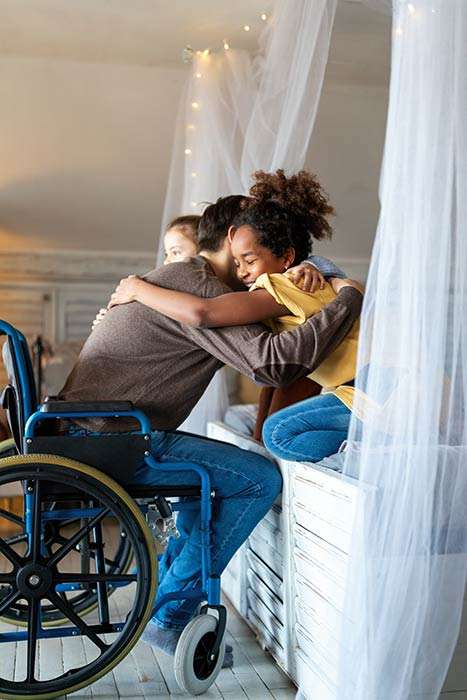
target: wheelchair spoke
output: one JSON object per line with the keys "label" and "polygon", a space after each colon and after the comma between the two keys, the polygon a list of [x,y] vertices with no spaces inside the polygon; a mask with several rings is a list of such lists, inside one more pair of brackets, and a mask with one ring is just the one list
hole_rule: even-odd
{"label": "wheelchair spoke", "polygon": [[60,544],[67,544],[68,540],[67,538],[59,534],[57,534],[54,539],[54,542]]}
{"label": "wheelchair spoke", "polygon": [[9,584],[11,585],[15,583],[16,579],[16,577],[14,573],[1,573],[0,576],[0,584]]}
{"label": "wheelchair spoke", "polygon": [[37,647],[37,642],[38,628],[40,609],[40,603],[38,599],[32,598],[29,603],[28,631],[27,650],[27,682],[32,683],[35,679],[35,667]]}
{"label": "wheelchair spoke", "polygon": [[22,560],[20,556],[2,539],[0,539],[0,552],[17,568],[22,565]]}
{"label": "wheelchair spoke", "polygon": [[68,602],[63,601],[62,599],[57,593],[49,591],[47,596],[52,604],[54,605],[86,636],[103,652],[109,648],[107,644],[102,640],[92,630],[74,611]]}
{"label": "wheelchair spoke", "polygon": [[3,517],[8,520],[22,526],[24,525],[24,520],[19,516],[13,513],[2,508],[0,508],[0,517]]}
{"label": "wheelchair spoke", "polygon": [[58,584],[71,583],[95,583],[102,582],[106,583],[121,582],[132,582],[137,581],[137,574],[108,574],[104,573],[98,574],[91,573],[87,574],[71,573],[63,574],[59,573],[54,576],[54,583]]}
{"label": "wheelchair spoke", "polygon": [[4,539],[4,542],[11,545],[12,544],[16,544],[26,542],[28,541],[28,535],[26,534],[19,534],[17,535],[11,536]]}
{"label": "wheelchair spoke", "polygon": [[41,554],[41,482],[36,479],[34,487],[32,517],[32,545],[31,550],[32,560],[35,564],[39,561]]}
{"label": "wheelchair spoke", "polygon": [[0,615],[12,605],[17,601],[20,596],[19,592],[16,590],[14,590],[0,602]]}
{"label": "wheelchair spoke", "polygon": [[68,540],[48,561],[48,566],[54,566],[81,541],[86,534],[90,532],[95,525],[99,522],[108,514],[110,509],[106,508],[93,518]]}

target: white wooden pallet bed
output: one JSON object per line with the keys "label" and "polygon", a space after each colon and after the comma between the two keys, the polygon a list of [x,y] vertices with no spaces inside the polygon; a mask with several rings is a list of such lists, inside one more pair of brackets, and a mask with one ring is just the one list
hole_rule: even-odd
{"label": "white wooden pallet bed", "polygon": [[[331,470],[308,464],[301,464],[278,460],[284,482],[283,495],[236,555],[223,576],[223,589],[233,605],[254,631],[263,647],[267,648],[280,666],[296,684],[302,686],[312,700],[338,700],[336,691],[340,627],[343,612],[345,580],[352,534],[353,518],[359,486],[357,481]],[[467,700],[467,621],[464,620],[458,644],[441,697],[452,700]],[[249,450],[265,452],[255,441],[237,433],[221,423],[210,423],[208,436]],[[428,700],[428,697],[417,696],[417,700]]]}

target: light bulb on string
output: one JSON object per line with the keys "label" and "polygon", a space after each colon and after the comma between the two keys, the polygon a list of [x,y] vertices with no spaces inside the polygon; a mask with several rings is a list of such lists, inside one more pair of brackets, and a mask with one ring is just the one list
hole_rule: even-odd
{"label": "light bulb on string", "polygon": [[192,150],[190,148],[186,148],[184,152],[187,156],[192,154]]}
{"label": "light bulb on string", "polygon": [[187,125],[187,129],[191,131],[194,131],[195,129],[195,125],[190,123]]}
{"label": "light bulb on string", "polygon": [[395,35],[399,37],[403,35],[403,31],[401,27],[399,25],[395,30]]}
{"label": "light bulb on string", "polygon": [[415,8],[413,4],[412,3],[408,3],[407,7],[408,11],[411,15],[414,15],[415,13]]}
{"label": "light bulb on string", "polygon": [[223,44],[223,46],[226,51],[230,49],[230,45],[226,39],[224,39]]}
{"label": "light bulb on string", "polygon": [[203,76],[202,75],[200,72],[196,72],[198,73],[195,73],[195,77],[199,79]]}
{"label": "light bulb on string", "polygon": [[192,109],[197,110],[198,110],[200,106],[198,102],[194,101],[191,104]]}
{"label": "light bulb on string", "polygon": [[262,21],[266,21],[268,19],[268,15],[267,14],[263,12],[260,16],[260,17]]}
{"label": "light bulb on string", "polygon": [[202,52],[204,57],[208,57],[210,53],[210,49],[208,48],[206,49]]}
{"label": "light bulb on string", "polygon": [[250,25],[246,24],[243,28],[245,32],[249,32],[251,28]]}
{"label": "light bulb on string", "polygon": [[197,172],[193,171],[191,174],[192,179],[193,178],[196,178],[197,176]]}

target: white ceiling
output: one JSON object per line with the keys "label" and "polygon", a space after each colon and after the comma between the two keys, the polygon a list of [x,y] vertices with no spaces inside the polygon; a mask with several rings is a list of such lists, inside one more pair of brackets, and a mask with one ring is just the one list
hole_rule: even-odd
{"label": "white ceiling", "polygon": [[[225,37],[233,46],[254,49],[263,24],[260,14],[271,7],[271,0],[144,0],[0,0],[0,54],[91,62],[151,66],[182,66],[181,55],[183,47],[188,44],[195,48],[220,48]],[[388,18],[370,10],[353,0],[340,0],[334,32],[345,39],[334,43],[330,59],[337,64],[349,62],[345,46],[349,43],[353,65],[366,64],[366,69],[375,72],[387,67],[387,50],[389,31]],[[248,23],[252,30],[247,33],[242,29]]]}

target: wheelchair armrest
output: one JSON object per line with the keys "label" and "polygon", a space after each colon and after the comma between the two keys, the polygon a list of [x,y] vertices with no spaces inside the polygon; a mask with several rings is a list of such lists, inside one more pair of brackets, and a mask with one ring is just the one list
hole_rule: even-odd
{"label": "wheelchair armrest", "polygon": [[85,413],[104,412],[108,414],[116,414],[133,411],[134,407],[133,403],[128,401],[102,401],[74,402],[58,400],[54,397],[53,399],[46,399],[40,408],[41,412],[48,413],[74,413],[81,414]]}

